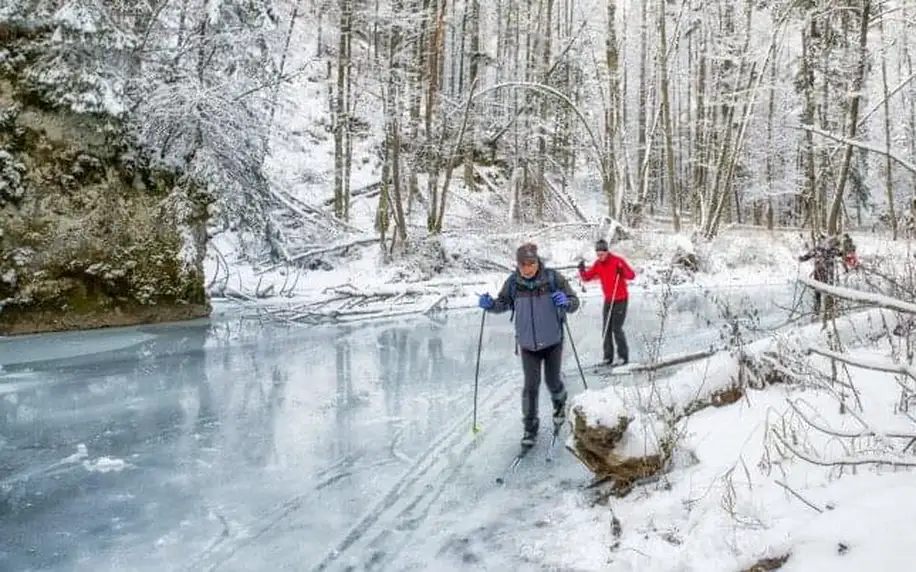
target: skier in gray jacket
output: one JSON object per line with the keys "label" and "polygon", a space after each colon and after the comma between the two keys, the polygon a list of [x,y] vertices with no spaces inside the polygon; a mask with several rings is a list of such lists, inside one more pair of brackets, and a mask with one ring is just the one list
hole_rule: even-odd
{"label": "skier in gray jacket", "polygon": [[504,283],[496,299],[492,298],[489,293],[480,296],[478,305],[486,311],[499,314],[512,309],[518,348],[519,346],[524,377],[524,387],[522,393],[522,407],[524,434],[521,443],[523,447],[534,446],[539,426],[538,401],[542,365],[544,369],[544,378],[554,406],[553,420],[558,426],[564,422],[567,394],[561,375],[563,343],[563,322],[568,314],[574,313],[580,307],[579,299],[564,276],[552,269],[545,268],[534,243],[525,243],[517,249],[517,268]]}

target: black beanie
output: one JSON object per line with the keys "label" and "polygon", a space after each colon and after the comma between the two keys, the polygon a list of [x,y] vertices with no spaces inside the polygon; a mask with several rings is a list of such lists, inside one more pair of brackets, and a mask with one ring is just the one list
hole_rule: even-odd
{"label": "black beanie", "polygon": [[532,243],[525,243],[520,246],[517,250],[517,261],[522,262],[528,260],[538,260],[538,255],[537,246]]}
{"label": "black beanie", "polygon": [[595,248],[596,251],[607,251],[609,250],[607,241],[604,239],[600,239],[596,241]]}

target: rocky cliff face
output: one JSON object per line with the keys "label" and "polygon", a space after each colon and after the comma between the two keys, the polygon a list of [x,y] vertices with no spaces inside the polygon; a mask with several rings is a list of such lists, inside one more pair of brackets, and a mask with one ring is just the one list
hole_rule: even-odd
{"label": "rocky cliff face", "polygon": [[92,328],[189,319],[209,315],[210,307],[205,292],[202,262],[206,244],[207,197],[177,173],[153,167],[136,149],[132,150],[113,119],[46,106],[16,80],[12,66],[0,70],[0,335]]}

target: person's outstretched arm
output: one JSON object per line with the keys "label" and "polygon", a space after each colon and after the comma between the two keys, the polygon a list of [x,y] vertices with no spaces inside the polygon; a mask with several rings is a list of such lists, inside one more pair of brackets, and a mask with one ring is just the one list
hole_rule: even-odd
{"label": "person's outstretched arm", "polygon": [[588,282],[597,278],[597,270],[594,264],[586,269],[584,261],[581,261],[578,269],[580,278],[584,281]]}

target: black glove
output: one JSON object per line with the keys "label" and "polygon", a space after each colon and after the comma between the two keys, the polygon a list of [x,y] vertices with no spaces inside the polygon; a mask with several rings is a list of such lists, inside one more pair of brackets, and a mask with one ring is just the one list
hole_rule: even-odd
{"label": "black glove", "polygon": [[585,272],[586,270],[586,265],[584,261],[585,260],[580,260],[578,264],[578,268],[579,272]]}

